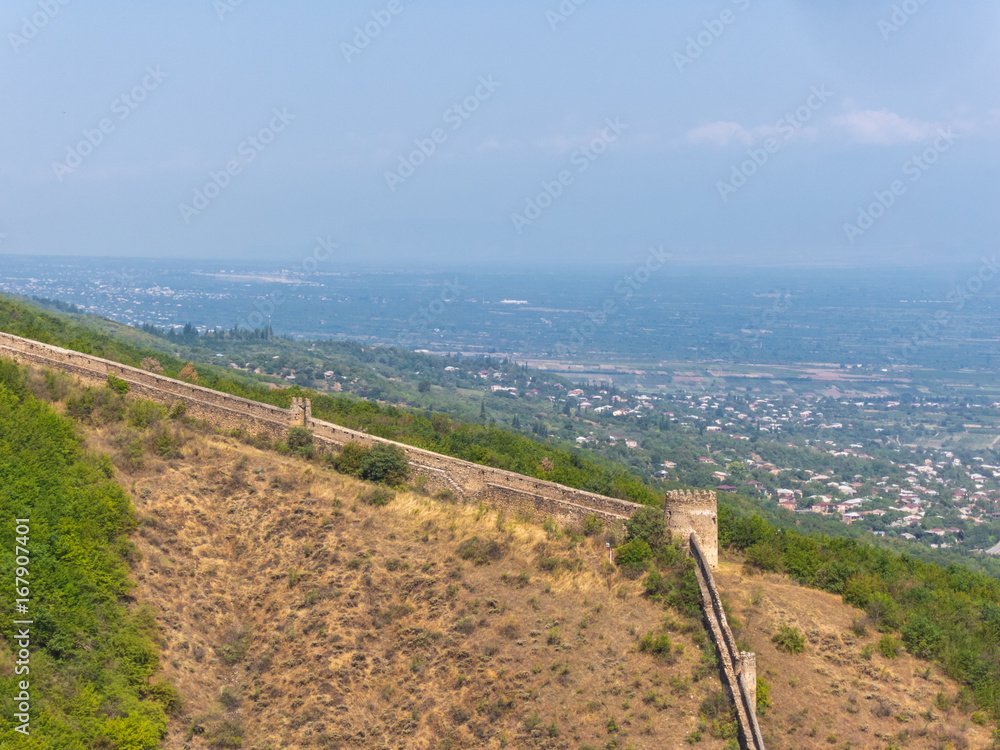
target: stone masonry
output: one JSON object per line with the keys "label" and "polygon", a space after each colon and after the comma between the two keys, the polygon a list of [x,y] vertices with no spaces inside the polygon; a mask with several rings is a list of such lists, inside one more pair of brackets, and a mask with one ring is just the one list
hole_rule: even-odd
{"label": "stone masonry", "polygon": [[717,497],[714,491],[693,490],[695,491],[675,490],[667,492],[664,510],[664,516],[667,529],[681,536],[685,539],[689,538],[692,532],[697,533],[709,567],[715,570],[718,566],[717,527]]}

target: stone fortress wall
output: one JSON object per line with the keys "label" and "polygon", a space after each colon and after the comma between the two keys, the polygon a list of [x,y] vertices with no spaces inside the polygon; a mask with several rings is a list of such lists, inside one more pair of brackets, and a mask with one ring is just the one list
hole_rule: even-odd
{"label": "stone fortress wall", "polygon": [[157,402],[169,408],[178,403],[184,403],[186,414],[223,430],[241,430],[247,434],[262,435],[272,440],[285,440],[289,427],[301,426],[311,430],[316,441],[338,447],[352,441],[367,445],[386,443],[397,445],[406,453],[413,474],[426,477],[429,488],[434,491],[447,489],[468,500],[482,500],[512,513],[539,518],[550,516],[562,522],[580,520],[591,514],[605,521],[624,521],[641,505],[604,496],[495,468],[484,466],[371,435],[312,418],[310,401],[296,398],[289,409],[264,404],[106,360],[0,332],[0,353],[22,362],[68,372],[91,384],[104,384],[109,374],[129,382],[131,394]]}
{"label": "stone fortress wall", "polygon": [[[222,430],[237,430],[275,440],[285,440],[290,427],[302,426],[312,431],[314,440],[337,447],[352,441],[365,445],[387,443],[400,447],[408,457],[412,474],[425,477],[431,491],[449,490],[465,500],[480,501],[514,515],[540,520],[549,517],[561,522],[580,521],[592,514],[606,522],[626,521],[641,505],[494,468],[483,466],[314,419],[308,399],[294,398],[289,409],[263,404],[96,357],[0,332],[0,354],[24,363],[67,372],[94,386],[106,383],[109,374],[128,382],[131,394],[171,407],[183,402],[186,414]],[[756,678],[754,654],[740,653],[727,623],[711,570],[718,567],[716,493],[697,490],[667,492],[664,516],[668,530],[689,540],[711,633],[719,651],[724,680],[736,706],[744,748],[763,749],[755,714]]]}
{"label": "stone fortress wall", "polygon": [[692,533],[689,537],[691,552],[696,564],[695,569],[703,599],[703,607],[712,637],[717,649],[724,685],[736,709],[741,745],[746,750],[764,750],[764,745],[756,714],[756,658],[754,653],[740,651],[728,623],[722,604],[721,598],[708,563],[708,553],[703,549],[698,533]]}

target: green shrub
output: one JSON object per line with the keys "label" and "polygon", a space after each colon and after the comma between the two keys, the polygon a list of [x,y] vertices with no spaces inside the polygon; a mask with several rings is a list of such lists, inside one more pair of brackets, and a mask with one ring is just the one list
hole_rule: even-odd
{"label": "green shrub", "polygon": [[764,519],[757,515],[752,515],[734,519],[724,528],[720,528],[720,545],[732,546],[739,550],[744,550],[757,543],[767,543],[773,541],[775,537],[775,531]]}
{"label": "green shrub", "polygon": [[29,393],[27,383],[26,370],[20,367],[17,363],[6,358],[0,358],[0,386],[20,400],[26,398]]}
{"label": "green shrub", "polygon": [[888,634],[882,636],[878,643],[878,648],[883,657],[889,659],[893,659],[897,658],[901,644],[898,639]]}
{"label": "green shrub", "polygon": [[902,640],[908,651],[915,656],[922,658],[933,658],[938,653],[943,635],[942,628],[924,615],[918,615],[913,617],[907,622],[902,631]]}
{"label": "green shrub", "polygon": [[856,574],[848,578],[843,587],[842,596],[844,603],[866,610],[870,603],[877,594],[882,594],[885,585],[879,576],[867,574]]}
{"label": "green shrub", "polygon": [[901,622],[900,605],[885,592],[873,592],[865,608],[867,615],[877,629],[882,632],[894,630],[900,626]]}
{"label": "green shrub", "polygon": [[369,448],[361,461],[358,474],[363,479],[395,486],[403,484],[409,475],[409,463],[405,453],[399,446],[380,443]]}
{"label": "green shrub", "polygon": [[617,548],[615,552],[615,560],[621,566],[628,568],[639,569],[643,568],[653,555],[650,545],[643,539],[637,538]]}
{"label": "green shrub", "polygon": [[118,422],[125,418],[127,405],[123,396],[110,388],[86,388],[82,394],[67,401],[66,415],[74,419],[92,421],[102,424]]}
{"label": "green shrub", "polygon": [[227,710],[233,710],[238,708],[242,701],[238,691],[228,686],[224,686],[221,693],[219,701],[222,706]]}
{"label": "green shrub", "polygon": [[686,562],[686,569],[680,578],[680,582],[667,597],[667,603],[676,610],[691,617],[700,617],[702,608],[702,599],[701,590],[694,569],[694,561],[689,558]]}
{"label": "green shrub", "polygon": [[331,458],[331,462],[336,470],[341,473],[351,475],[358,475],[360,471],[362,461],[367,453],[367,449],[361,444],[354,441],[350,441],[343,446],[338,454],[336,454]]}
{"label": "green shrub", "polygon": [[800,653],[804,651],[805,647],[805,639],[803,635],[797,628],[786,625],[780,625],[777,632],[773,635],[771,639],[779,650],[789,653]]}
{"label": "green shrub", "polygon": [[627,538],[631,540],[642,540],[653,550],[659,550],[671,540],[667,531],[663,512],[660,508],[645,506],[636,510],[625,523]]}
{"label": "green shrub", "polygon": [[146,429],[154,425],[166,416],[166,411],[162,406],[152,401],[143,399],[134,401],[128,406],[127,420],[129,425],[138,429]]}
{"label": "green shrub", "polygon": [[375,487],[361,495],[360,498],[363,503],[376,507],[381,507],[386,505],[395,499],[395,492],[385,487]]}
{"label": "green shrub", "polygon": [[595,536],[601,533],[604,529],[604,524],[594,513],[586,516],[583,522],[583,532],[586,537]]}
{"label": "green shrub", "polygon": [[174,435],[164,426],[160,425],[156,429],[153,434],[151,439],[153,452],[162,458],[168,459],[180,456],[180,438]]}
{"label": "green shrub", "polygon": [[148,695],[163,706],[167,713],[175,716],[181,714],[184,708],[182,699],[179,692],[175,686],[170,683],[163,681],[159,681],[151,684],[148,690]]}
{"label": "green shrub", "polygon": [[240,625],[232,625],[225,630],[221,644],[215,648],[216,655],[228,666],[233,666],[244,661],[249,647],[250,632],[248,628]]}
{"label": "green shrub", "polygon": [[758,676],[756,679],[756,711],[761,716],[765,715],[768,709],[771,707],[772,703],[770,696],[771,685],[762,677]]}
{"label": "green shrub", "polygon": [[640,641],[639,650],[644,653],[648,653],[654,656],[669,660],[673,652],[673,647],[668,634],[664,633],[655,635],[651,632],[646,634]]}
{"label": "green shrub", "polygon": [[456,621],[453,627],[455,631],[466,635],[470,634],[475,630],[476,626],[474,619],[470,616],[465,616]]}
{"label": "green shrub", "polygon": [[133,431],[129,430],[117,435],[113,442],[115,446],[119,451],[119,455],[123,466],[130,471],[136,471],[141,469],[145,463],[143,461],[145,450],[144,442],[140,434]]}
{"label": "green shrub", "polygon": [[763,572],[781,572],[785,569],[782,553],[774,544],[767,542],[756,542],[746,549],[744,568],[750,571],[757,570]]}
{"label": "green shrub", "polygon": [[671,590],[670,582],[657,571],[654,570],[649,573],[644,583],[644,594],[652,598],[662,598],[667,596]]}
{"label": "green shrub", "polygon": [[117,377],[113,374],[109,373],[107,377],[108,384],[111,389],[120,394],[123,395],[127,394],[130,390],[130,384],[126,381]]}
{"label": "green shrub", "polygon": [[473,561],[475,565],[484,565],[502,558],[504,551],[500,543],[494,540],[482,539],[476,535],[461,542],[458,547],[457,552],[462,559]]}
{"label": "green shrub", "polygon": [[290,451],[298,455],[308,458],[313,456],[315,451],[313,435],[313,432],[303,427],[290,427],[288,433],[286,443]]}

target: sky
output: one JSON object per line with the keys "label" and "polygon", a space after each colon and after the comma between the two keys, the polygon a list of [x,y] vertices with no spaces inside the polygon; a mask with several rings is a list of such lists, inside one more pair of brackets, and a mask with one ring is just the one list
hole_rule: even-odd
{"label": "sky", "polygon": [[910,265],[992,257],[998,232],[997,180],[1000,163],[1000,6],[997,2],[720,0],[710,2],[554,0],[463,3],[426,0],[266,3],[261,0],[173,0],[169,3],[62,0],[7,0],[0,9],[0,259],[5,255],[74,255],[262,260],[293,264],[329,245],[343,262],[402,268],[480,265],[513,268],[595,266],[665,248],[677,262],[719,266]]}

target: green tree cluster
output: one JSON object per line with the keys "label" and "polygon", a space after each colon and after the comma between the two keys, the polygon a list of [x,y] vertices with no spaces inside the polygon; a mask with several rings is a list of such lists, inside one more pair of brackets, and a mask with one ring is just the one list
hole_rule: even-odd
{"label": "green tree cluster", "polygon": [[[0,745],[44,750],[88,750],[99,747],[141,750],[156,748],[166,726],[166,709],[176,706],[176,692],[168,685],[150,683],[159,665],[153,641],[155,623],[147,608],[131,611],[124,602],[131,589],[125,556],[131,547],[127,536],[134,525],[134,511],[128,496],[111,479],[111,462],[82,451],[72,422],[33,397],[26,385],[24,370],[0,358],[0,527],[9,550],[16,543],[15,519],[29,519],[26,543],[29,553],[31,644],[30,674],[16,676],[11,669],[0,671]],[[29,680],[32,699],[30,741],[15,731],[12,702],[23,679]],[[10,646],[15,628],[9,616],[0,623],[0,661],[14,664]],[[15,556],[0,556],[0,578],[14,582]],[[6,613],[14,610],[12,586],[0,588],[0,605]]]}

